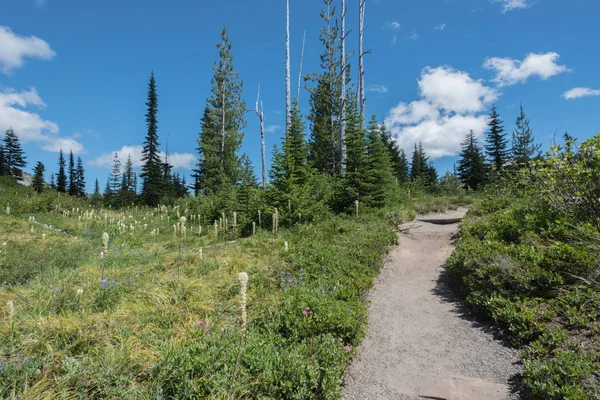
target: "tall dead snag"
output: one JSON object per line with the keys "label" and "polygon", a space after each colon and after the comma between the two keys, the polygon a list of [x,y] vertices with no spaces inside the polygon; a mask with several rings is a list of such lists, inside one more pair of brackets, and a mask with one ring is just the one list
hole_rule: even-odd
{"label": "tall dead snag", "polygon": [[347,66],[345,50],[345,38],[346,40],[345,23],[346,11],[345,0],[341,0],[341,30],[340,41],[341,39],[340,47],[341,51],[340,58],[341,71],[340,76],[340,94],[341,98],[340,105],[340,141],[339,145],[340,153],[340,175],[345,176],[346,153],[345,136],[346,123],[345,118],[346,88],[346,66]]}
{"label": "tall dead snag", "polygon": [[357,99],[357,103],[360,109],[360,113],[362,118],[363,124],[365,120],[365,87],[364,58],[365,52],[363,52],[364,19],[365,11],[366,0],[359,0],[359,46],[358,53],[359,51],[358,66],[358,82]]}
{"label": "tall dead snag", "polygon": [[[262,183],[263,189],[266,189],[266,161],[265,140],[264,117],[264,110],[263,106],[262,101],[260,101],[260,84],[258,87],[258,93],[255,108],[255,112],[258,117],[260,122],[261,144],[261,150],[262,172]],[[259,108],[259,103],[261,104]]]}
{"label": "tall dead snag", "polygon": [[289,0],[286,0],[286,133],[288,132],[291,124],[291,80],[290,57],[290,19]]}
{"label": "tall dead snag", "polygon": [[297,91],[296,104],[299,104],[301,87],[302,72],[303,66],[303,60],[305,47],[306,31],[306,29],[304,32],[302,48],[301,56],[300,61],[300,65],[298,77],[298,84]]}

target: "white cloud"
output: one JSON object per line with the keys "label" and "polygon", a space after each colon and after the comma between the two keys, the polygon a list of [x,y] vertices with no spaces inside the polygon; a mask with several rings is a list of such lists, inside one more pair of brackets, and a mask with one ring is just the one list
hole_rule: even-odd
{"label": "white cloud", "polygon": [[270,125],[265,127],[265,133],[273,133],[282,128],[278,125]]}
{"label": "white cloud", "polygon": [[41,8],[46,5],[47,0],[35,0],[36,5]]}
{"label": "white cloud", "polygon": [[[105,153],[99,156],[95,159],[88,162],[88,165],[93,166],[110,168],[114,158],[114,154],[117,153],[117,155],[122,164],[124,164],[130,155],[134,167],[142,167],[142,157],[143,147],[140,145],[135,145],[129,146],[125,145],[121,149],[113,151],[109,153]],[[192,169],[196,160],[196,156],[190,153],[169,153],[169,163],[173,168]],[[160,152],[160,157],[163,161],[165,157],[165,152]]]}
{"label": "white cloud", "polygon": [[446,25],[447,24],[444,23],[440,24],[434,27],[434,30],[444,30],[446,26]]}
{"label": "white cloud", "polygon": [[427,154],[433,159],[448,156],[456,155],[460,149],[460,143],[469,131],[473,130],[476,136],[481,136],[487,127],[487,115],[483,114],[487,106],[499,96],[497,91],[472,78],[465,72],[455,70],[448,66],[435,68],[427,67],[423,69],[419,83],[420,95],[421,99],[407,104],[402,102],[390,110],[386,118],[386,123],[401,147],[410,154],[415,143],[422,143]]}
{"label": "white cloud", "polygon": [[406,38],[407,40],[411,40],[415,41],[419,39],[419,35],[414,31],[412,33],[407,35]]}
{"label": "white cloud", "polygon": [[530,3],[530,0],[491,0],[494,2],[503,4],[504,8],[503,9],[503,13],[517,9],[521,9],[529,7]]}
{"label": "white cloud", "polygon": [[3,73],[8,74],[13,70],[22,66],[25,58],[39,58],[43,60],[50,60],[54,58],[56,54],[45,41],[34,36],[26,37],[20,36],[12,32],[8,27],[0,25],[0,69]]}
{"label": "white cloud", "polygon": [[565,92],[563,95],[564,98],[568,100],[581,98],[584,97],[600,96],[600,90],[582,87],[577,87]]}
{"label": "white cloud", "polygon": [[367,87],[367,91],[372,92],[380,93],[381,94],[386,93],[388,92],[388,88],[384,85],[376,84],[372,84],[374,85],[370,85]]}
{"label": "white cloud", "polygon": [[81,143],[77,141],[73,138],[57,137],[48,137],[47,144],[43,145],[42,149],[50,152],[54,152],[58,153],[61,149],[64,153],[68,153],[71,151],[75,154],[85,153],[84,147]]}
{"label": "white cloud", "polygon": [[492,80],[502,86],[508,86],[526,82],[531,76],[538,76],[541,80],[546,80],[553,76],[560,74],[569,70],[565,65],[558,65],[557,61],[560,56],[554,52],[543,54],[530,53],[523,61],[507,58],[492,57],[487,59],[484,64],[484,68],[496,71],[496,77]]}
{"label": "white cloud", "polygon": [[392,31],[392,41],[391,45],[395,45],[397,42],[397,31],[401,28],[401,24],[396,21],[392,21],[394,22],[386,22],[384,25],[383,29],[388,29]]}

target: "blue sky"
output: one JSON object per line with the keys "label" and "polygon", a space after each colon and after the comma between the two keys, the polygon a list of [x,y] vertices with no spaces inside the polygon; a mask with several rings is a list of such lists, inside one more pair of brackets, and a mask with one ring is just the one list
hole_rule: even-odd
{"label": "blue sky", "polygon": [[[253,108],[259,83],[265,108],[268,152],[283,134],[285,99],[284,76],[285,0],[242,1],[140,0],[94,2],[57,0],[1,0],[0,25],[0,131],[12,126],[23,140],[30,171],[38,160],[45,164],[49,175],[57,170],[58,149],[72,150],[84,160],[89,191],[96,177],[104,187],[112,152],[117,151],[125,159],[130,152],[136,161],[145,133],[144,115],[147,81],[152,68],[156,74],[159,97],[159,134],[163,149],[168,139],[172,163],[187,176],[194,161],[199,119],[210,92],[213,62],[217,59],[216,45],[222,27],[227,26],[233,47],[234,64],[245,84],[244,97],[249,108]],[[459,143],[470,128],[481,136],[485,130],[485,117],[494,101],[508,130],[512,130],[519,106],[522,101],[538,141],[548,148],[555,132],[559,138],[565,131],[584,139],[600,129],[600,93],[599,54],[593,50],[600,39],[600,31],[596,30],[600,1],[580,0],[367,0],[365,48],[372,50],[366,59],[367,112],[387,121],[403,147],[410,148],[415,141],[421,141],[441,172],[452,166]],[[304,73],[318,72],[321,49],[319,38],[321,0],[291,0],[292,74],[296,81],[303,32],[307,30]],[[249,112],[242,151],[249,153],[258,172],[260,151],[258,118]],[[349,49],[357,48],[357,0],[348,0]],[[302,111],[308,112],[308,94],[304,89],[300,94]]]}

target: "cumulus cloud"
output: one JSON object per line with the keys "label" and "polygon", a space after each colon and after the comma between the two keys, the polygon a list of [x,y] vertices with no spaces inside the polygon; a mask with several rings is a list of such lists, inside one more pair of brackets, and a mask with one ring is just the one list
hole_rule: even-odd
{"label": "cumulus cloud", "polygon": [[273,133],[281,129],[281,126],[277,125],[270,125],[265,127],[265,132],[268,133]]}
{"label": "cumulus cloud", "polygon": [[504,6],[503,11],[503,13],[505,13],[513,10],[527,8],[530,4],[530,0],[494,0],[492,1],[496,3],[500,3]]}
{"label": "cumulus cloud", "polygon": [[386,118],[386,123],[401,147],[410,154],[415,143],[422,143],[427,154],[433,159],[448,156],[456,155],[460,149],[460,143],[469,131],[473,130],[476,136],[481,136],[486,129],[487,115],[483,114],[489,104],[498,98],[499,93],[494,89],[486,86],[480,81],[473,79],[465,72],[455,70],[447,65],[436,68],[426,67],[422,72],[418,84],[421,99],[407,104],[402,102],[390,110]]}
{"label": "cumulus cloud", "polygon": [[546,80],[553,76],[560,74],[569,70],[566,66],[557,64],[560,55],[554,52],[550,52],[545,54],[539,54],[531,53],[522,61],[509,58],[504,58],[492,57],[485,60],[484,68],[495,71],[496,77],[492,80],[502,86],[508,86],[526,82],[531,76],[538,76],[541,80]]}
{"label": "cumulus cloud", "polygon": [[568,100],[581,98],[584,97],[600,96],[600,90],[593,89],[584,87],[577,87],[565,92],[563,95],[564,98]]}
{"label": "cumulus cloud", "polygon": [[[129,146],[125,145],[121,149],[113,151],[109,153],[105,153],[88,162],[88,165],[93,166],[110,168],[114,158],[114,154],[117,153],[117,156],[123,165],[130,155],[134,167],[142,167],[142,155],[143,147],[140,145],[135,145]],[[173,166],[173,168],[192,169],[194,164],[196,161],[196,156],[190,153],[169,153],[169,164]],[[163,161],[165,157],[165,152],[160,152],[160,157]]]}
{"label": "cumulus cloud", "polygon": [[381,94],[386,93],[388,92],[388,88],[384,85],[376,84],[372,84],[374,85],[370,85],[367,87],[367,91]]}
{"label": "cumulus cloud", "polygon": [[58,152],[63,144],[63,150],[66,151],[67,147],[77,153],[84,152],[83,145],[72,138],[63,138],[58,136],[59,127],[55,122],[43,119],[39,114],[34,112],[29,109],[30,107],[45,108],[46,105],[41,98],[35,88],[19,92],[9,88],[9,89],[0,90],[0,132],[3,132],[12,127],[23,143],[30,142],[35,142],[42,145],[43,150]]}
{"label": "cumulus cloud", "polygon": [[4,26],[0,26],[0,69],[3,73],[8,74],[13,70],[22,66],[25,58],[38,58],[44,60],[51,60],[57,55],[51,48],[49,44],[43,40],[34,36],[24,37],[13,33],[10,28]]}

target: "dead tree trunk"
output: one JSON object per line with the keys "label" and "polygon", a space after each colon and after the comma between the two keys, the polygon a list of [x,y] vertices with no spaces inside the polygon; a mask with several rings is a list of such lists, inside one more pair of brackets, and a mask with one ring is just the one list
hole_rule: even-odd
{"label": "dead tree trunk", "polygon": [[305,29],[304,34],[302,48],[301,56],[300,61],[300,65],[298,77],[298,86],[297,91],[296,104],[299,104],[300,95],[301,87],[302,72],[303,66],[303,60],[305,47],[306,31]]}
{"label": "dead tree trunk", "polygon": [[359,0],[359,45],[358,74],[358,78],[357,103],[360,108],[360,112],[362,119],[364,125],[365,119],[365,86],[364,59],[364,55],[367,54],[363,52],[364,19],[366,0]]}
{"label": "dead tree trunk", "polygon": [[289,0],[287,0],[286,3],[286,135],[289,130],[291,123],[291,80],[290,57],[290,21]]}
{"label": "dead tree trunk", "polygon": [[[258,93],[255,107],[255,111],[258,117],[260,122],[261,144],[261,150],[262,172],[262,183],[263,189],[266,189],[266,161],[265,140],[264,117],[264,109],[261,101],[260,100],[260,84],[258,88]],[[260,107],[258,106],[260,101]]]}
{"label": "dead tree trunk", "polygon": [[340,105],[340,147],[339,145],[340,153],[340,175],[345,176],[346,153],[345,136],[346,123],[345,118],[346,86],[345,88],[346,80],[346,65],[345,42],[346,37],[345,26],[345,19],[346,13],[345,0],[341,0],[341,47],[340,62],[341,66],[340,83],[340,93],[341,98]]}

